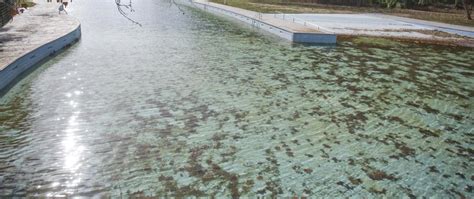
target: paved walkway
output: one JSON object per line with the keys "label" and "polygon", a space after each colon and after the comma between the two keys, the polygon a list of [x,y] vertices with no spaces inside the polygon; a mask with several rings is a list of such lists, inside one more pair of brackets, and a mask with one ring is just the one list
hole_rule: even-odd
{"label": "paved walkway", "polygon": [[404,39],[426,41],[437,43],[444,43],[451,44],[474,47],[474,28],[428,21],[407,18],[380,14],[265,14],[238,8],[215,3],[206,2],[205,0],[197,0],[196,2],[209,5],[244,15],[287,30],[294,32],[316,32],[329,33],[339,35],[356,35],[382,37],[388,37]]}
{"label": "paved walkway", "polygon": [[[2,70],[17,59],[31,51],[64,35],[72,31],[80,24],[79,21],[68,15],[64,14],[59,15],[58,10],[59,4],[55,1],[52,3],[47,3],[46,0],[33,0],[37,5],[27,10],[25,13],[15,16],[12,21],[0,29],[0,70]],[[75,5],[71,4],[67,7]]]}
{"label": "paved walkway", "polygon": [[458,45],[474,47],[474,35],[469,35],[474,33],[470,27],[459,26],[406,18],[375,14],[278,14],[277,17],[297,23],[304,24],[308,27],[315,26],[338,35],[357,35],[381,37],[388,37],[406,39],[414,39],[428,41],[432,41],[435,43],[452,43]]}
{"label": "paved walkway", "polygon": [[428,29],[419,26],[403,22],[396,21],[391,19],[385,19],[363,14],[277,14],[276,17],[292,21],[309,26],[318,26],[326,29],[327,31],[339,34],[355,35],[362,34],[376,34],[374,35],[390,32],[387,30],[391,30],[395,32],[399,35],[404,30],[424,30]]}
{"label": "paved walkway", "polygon": [[281,19],[272,14],[264,14],[252,11],[234,7],[200,0],[195,1],[195,2],[209,5],[229,11],[237,13],[248,17],[251,18],[257,19],[263,22],[292,32],[305,33],[321,33],[321,31],[312,27],[310,27],[290,21]]}
{"label": "paved walkway", "polygon": [[422,20],[396,16],[381,14],[371,14],[374,16],[381,18],[390,19],[403,22],[414,24],[425,27],[432,28],[442,31],[458,34],[469,37],[474,38],[474,27],[470,27],[457,25],[448,24],[439,22],[437,22]]}

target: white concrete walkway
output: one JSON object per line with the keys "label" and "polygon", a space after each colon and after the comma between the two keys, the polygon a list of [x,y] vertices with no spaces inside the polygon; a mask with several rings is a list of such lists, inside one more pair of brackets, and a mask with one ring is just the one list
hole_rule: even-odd
{"label": "white concrete walkway", "polygon": [[282,14],[265,14],[215,3],[209,3],[204,0],[196,0],[199,2],[244,14],[252,18],[257,18],[270,24],[295,32],[319,32],[339,35],[344,36],[364,36],[385,37],[412,40],[424,41],[430,43],[447,44],[474,47],[474,29],[470,27],[460,26],[427,21],[387,15],[377,14]]}
{"label": "white concrete walkway", "polygon": [[402,22],[410,23],[411,24],[415,24],[419,26],[431,28],[442,31],[458,34],[469,37],[474,38],[474,27],[470,27],[457,25],[443,23],[430,21],[415,19],[403,17],[389,15],[381,14],[371,14],[379,18],[390,19]]}
{"label": "white concrete walkway", "polygon": [[234,7],[210,2],[203,0],[195,0],[194,2],[208,5],[223,9],[229,11],[237,13],[248,17],[251,18],[257,19],[261,21],[286,30],[293,32],[312,33],[314,33],[321,32],[317,30],[297,23],[293,23],[290,21],[282,20],[279,18],[272,16],[274,15],[269,15],[256,12],[239,8]]}
{"label": "white concrete walkway", "polygon": [[[472,46],[474,43],[474,38],[465,38],[470,35],[459,34],[454,31],[448,31],[444,29],[429,25],[424,21],[405,18],[394,17],[386,15],[362,14],[277,14],[279,18],[297,23],[304,24],[308,27],[319,27],[333,33],[340,35],[359,35],[385,37],[390,37],[406,39],[412,39],[433,40],[449,42],[453,42],[468,41],[464,43],[468,46]],[[464,30],[469,30],[472,28],[447,24],[435,23],[439,26],[442,26],[448,28],[461,28]]]}
{"label": "white concrete walkway", "polygon": [[[0,29],[0,71],[13,62],[24,55],[43,45],[63,36],[75,29],[80,25],[79,21],[72,17],[63,13],[59,16],[58,11],[59,4],[55,1],[51,3],[46,2],[46,0],[33,0],[37,5],[29,9],[24,13],[15,16],[12,21]],[[68,7],[75,5],[71,4]]]}

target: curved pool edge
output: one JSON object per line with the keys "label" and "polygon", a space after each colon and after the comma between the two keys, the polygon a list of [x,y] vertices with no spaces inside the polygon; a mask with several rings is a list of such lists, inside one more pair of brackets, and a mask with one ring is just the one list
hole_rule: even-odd
{"label": "curved pool edge", "polygon": [[55,39],[49,41],[30,51],[23,54],[3,68],[3,70],[0,70],[0,97],[9,91],[17,82],[23,78],[25,73],[31,69],[34,69],[36,65],[54,56],[59,52],[72,45],[78,41],[81,37],[81,25],[80,21],[76,19],[71,17],[71,20],[75,20],[77,23],[77,25],[65,34],[60,36]]}

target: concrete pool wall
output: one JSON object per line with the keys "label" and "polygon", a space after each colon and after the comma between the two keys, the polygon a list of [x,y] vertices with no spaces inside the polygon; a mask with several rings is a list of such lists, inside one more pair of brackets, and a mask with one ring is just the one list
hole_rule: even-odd
{"label": "concrete pool wall", "polygon": [[57,39],[43,45],[24,55],[20,57],[0,71],[0,92],[2,92],[10,86],[15,80],[18,77],[41,61],[53,55],[62,49],[66,47],[79,40],[81,36],[81,27],[79,24],[76,28],[69,33]]}
{"label": "concrete pool wall", "polygon": [[[261,13],[252,13],[255,17],[251,17],[245,14],[249,13],[239,13],[238,10],[230,10],[234,7],[220,5],[215,5],[208,3],[193,1],[192,2],[196,7],[211,13],[229,16],[258,28],[264,30],[280,37],[288,40],[293,42],[302,43],[334,44],[336,44],[337,39],[336,35],[331,33],[317,32],[307,29],[307,31],[296,31],[290,30],[281,26],[275,25],[279,23],[275,23],[271,24],[267,22],[262,18],[268,16]],[[244,11],[247,12],[252,12],[250,11]],[[225,8],[229,7],[229,9]]]}

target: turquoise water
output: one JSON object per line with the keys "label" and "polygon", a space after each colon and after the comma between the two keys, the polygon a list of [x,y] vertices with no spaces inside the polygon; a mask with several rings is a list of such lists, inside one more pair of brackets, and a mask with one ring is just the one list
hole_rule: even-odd
{"label": "turquoise water", "polygon": [[349,197],[376,198],[423,197],[447,198],[472,197],[474,170],[472,166],[474,122],[474,51],[469,49],[387,42],[357,40],[339,43],[336,47],[293,45],[241,24],[184,7],[185,15],[166,2],[146,0],[134,3],[136,11],[132,16],[144,26],[135,26],[117,14],[112,1],[73,1],[69,12],[82,21],[83,38],[79,43],[46,63],[18,84],[0,100],[0,191],[1,197],[74,196],[95,197],[196,196],[237,197],[274,196],[284,197],[301,196],[332,198]]}

